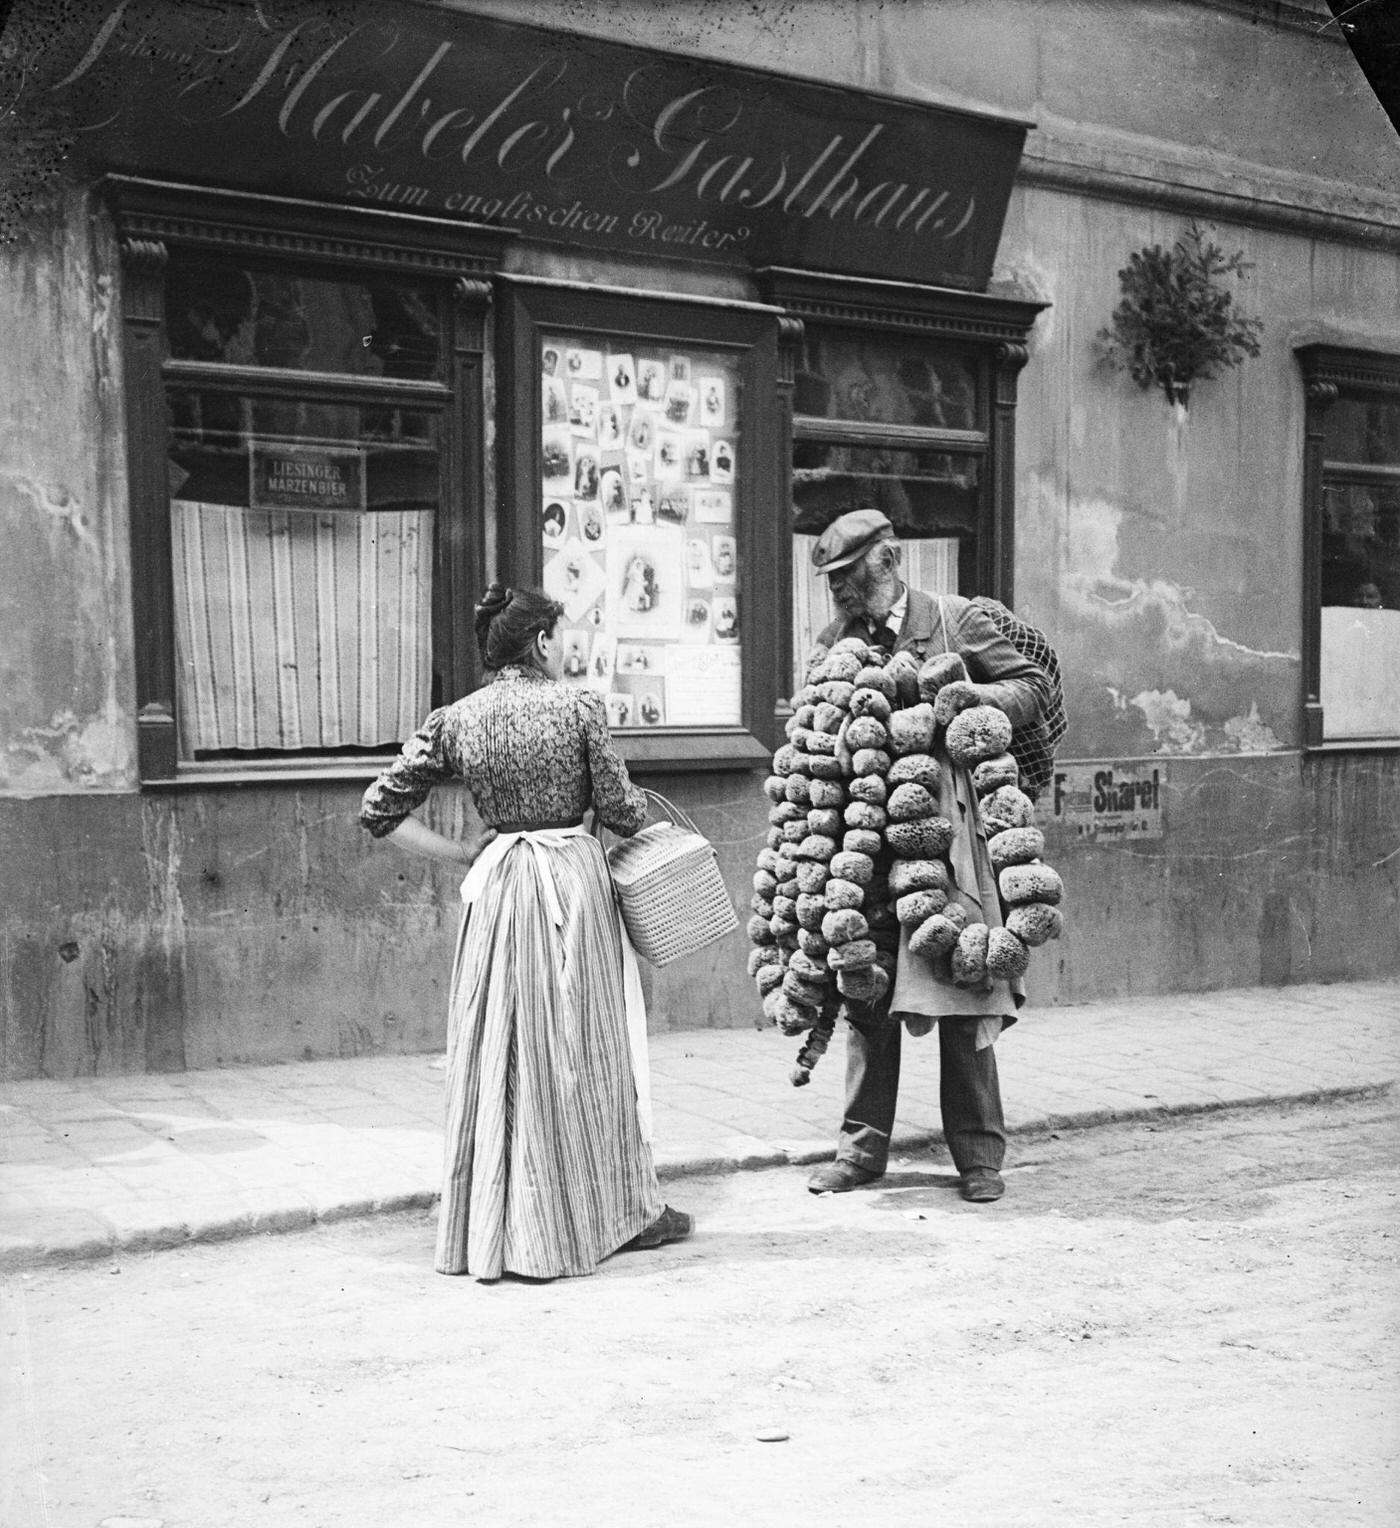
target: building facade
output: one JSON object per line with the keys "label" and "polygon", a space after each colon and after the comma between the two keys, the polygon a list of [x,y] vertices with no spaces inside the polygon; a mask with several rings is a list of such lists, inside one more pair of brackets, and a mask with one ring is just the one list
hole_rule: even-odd
{"label": "building facade", "polygon": [[[0,998],[7,1074],[50,1077],[440,1046],[457,910],[451,877],[368,839],[355,822],[360,791],[428,711],[479,682],[470,605],[492,576],[540,584],[564,603],[569,679],[600,688],[636,778],[686,809],[713,841],[739,908],[767,825],[761,783],[805,647],[826,616],[807,548],[835,513],[871,497],[894,518],[920,588],[1000,596],[1053,638],[1064,672],[1070,727],[1040,817],[1068,889],[1065,936],[1032,960],[1031,1003],[1396,974],[1400,961],[1400,146],[1325,8],[1315,3],[1056,1],[568,6],[500,0],[382,5],[117,3],[72,8],[59,32],[22,0],[8,25],[26,69],[11,149],[3,269],[0,622]],[[1104,343],[1134,254],[1217,249],[1213,286],[1260,326],[1253,355],[1182,385],[1110,365]],[[748,1025],[759,1015],[740,935],[649,977],[655,1028]],[[471,802],[441,791],[426,810],[437,827],[460,831]]]}

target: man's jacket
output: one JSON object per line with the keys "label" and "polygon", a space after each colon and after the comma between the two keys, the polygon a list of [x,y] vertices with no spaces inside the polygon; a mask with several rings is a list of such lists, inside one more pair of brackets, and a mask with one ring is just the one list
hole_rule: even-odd
{"label": "man's jacket", "polygon": [[[987,700],[1004,711],[1018,732],[1043,727],[1050,696],[1046,674],[999,633],[988,614],[958,595],[931,596],[909,586],[905,617],[895,651],[908,651],[920,661],[948,650],[961,654],[972,681],[985,688]],[[840,618],[826,627],[816,640],[823,653],[842,637],[855,636],[870,640],[872,632],[864,618]]]}

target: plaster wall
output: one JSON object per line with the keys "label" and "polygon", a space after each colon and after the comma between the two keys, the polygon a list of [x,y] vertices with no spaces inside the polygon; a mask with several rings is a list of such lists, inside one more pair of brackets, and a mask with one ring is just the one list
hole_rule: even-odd
{"label": "plaster wall", "polygon": [[115,250],[108,229],[82,194],[71,194],[51,206],[34,209],[22,237],[0,253],[0,443],[0,695],[0,795],[29,796],[132,789],[136,779],[124,421],[120,372]]}
{"label": "plaster wall", "polygon": [[1053,304],[1038,320],[1018,404],[1017,604],[1058,637],[1072,725],[1063,750],[1070,757],[1260,752],[1299,744],[1304,396],[1293,350],[1314,339],[1391,351],[1400,348],[1400,262],[1393,255],[1242,226],[1211,225],[1206,232],[1228,251],[1242,250],[1253,266],[1234,288],[1243,311],[1263,317],[1262,355],[1195,387],[1184,410],[1101,365],[1095,339],[1119,299],[1116,273],[1135,248],[1172,242],[1183,226],[1181,218],[1040,189],[1023,189],[1015,195],[1001,245],[1001,273]]}

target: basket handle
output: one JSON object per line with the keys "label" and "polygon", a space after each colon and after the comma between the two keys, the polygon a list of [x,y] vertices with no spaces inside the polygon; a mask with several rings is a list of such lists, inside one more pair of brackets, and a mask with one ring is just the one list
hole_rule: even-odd
{"label": "basket handle", "polygon": [[[672,823],[677,823],[698,836],[703,837],[693,820],[686,812],[662,794],[649,788],[640,787],[650,803],[658,806]],[[606,848],[610,840],[617,840],[618,836],[602,825],[595,812],[593,816],[590,831]]]}
{"label": "basket handle", "polygon": [[655,803],[665,812],[672,823],[677,823],[698,836],[702,836],[692,818],[682,809],[659,792],[643,787],[643,792],[651,802]]}

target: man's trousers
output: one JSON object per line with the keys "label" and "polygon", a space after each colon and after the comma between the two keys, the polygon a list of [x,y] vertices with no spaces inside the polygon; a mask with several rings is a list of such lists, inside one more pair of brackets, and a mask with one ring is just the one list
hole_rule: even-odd
{"label": "man's trousers", "polygon": [[[1005,1131],[994,1045],[975,1048],[979,1018],[951,1017],[936,1021],[940,1053],[940,1106],[945,1139],[955,1167],[961,1175],[974,1167],[1001,1168],[1005,1151]],[[883,1018],[867,1025],[851,1021],[847,1041],[846,1105],[836,1156],[878,1174],[885,1171],[896,1112],[899,1081],[902,1025]]]}

